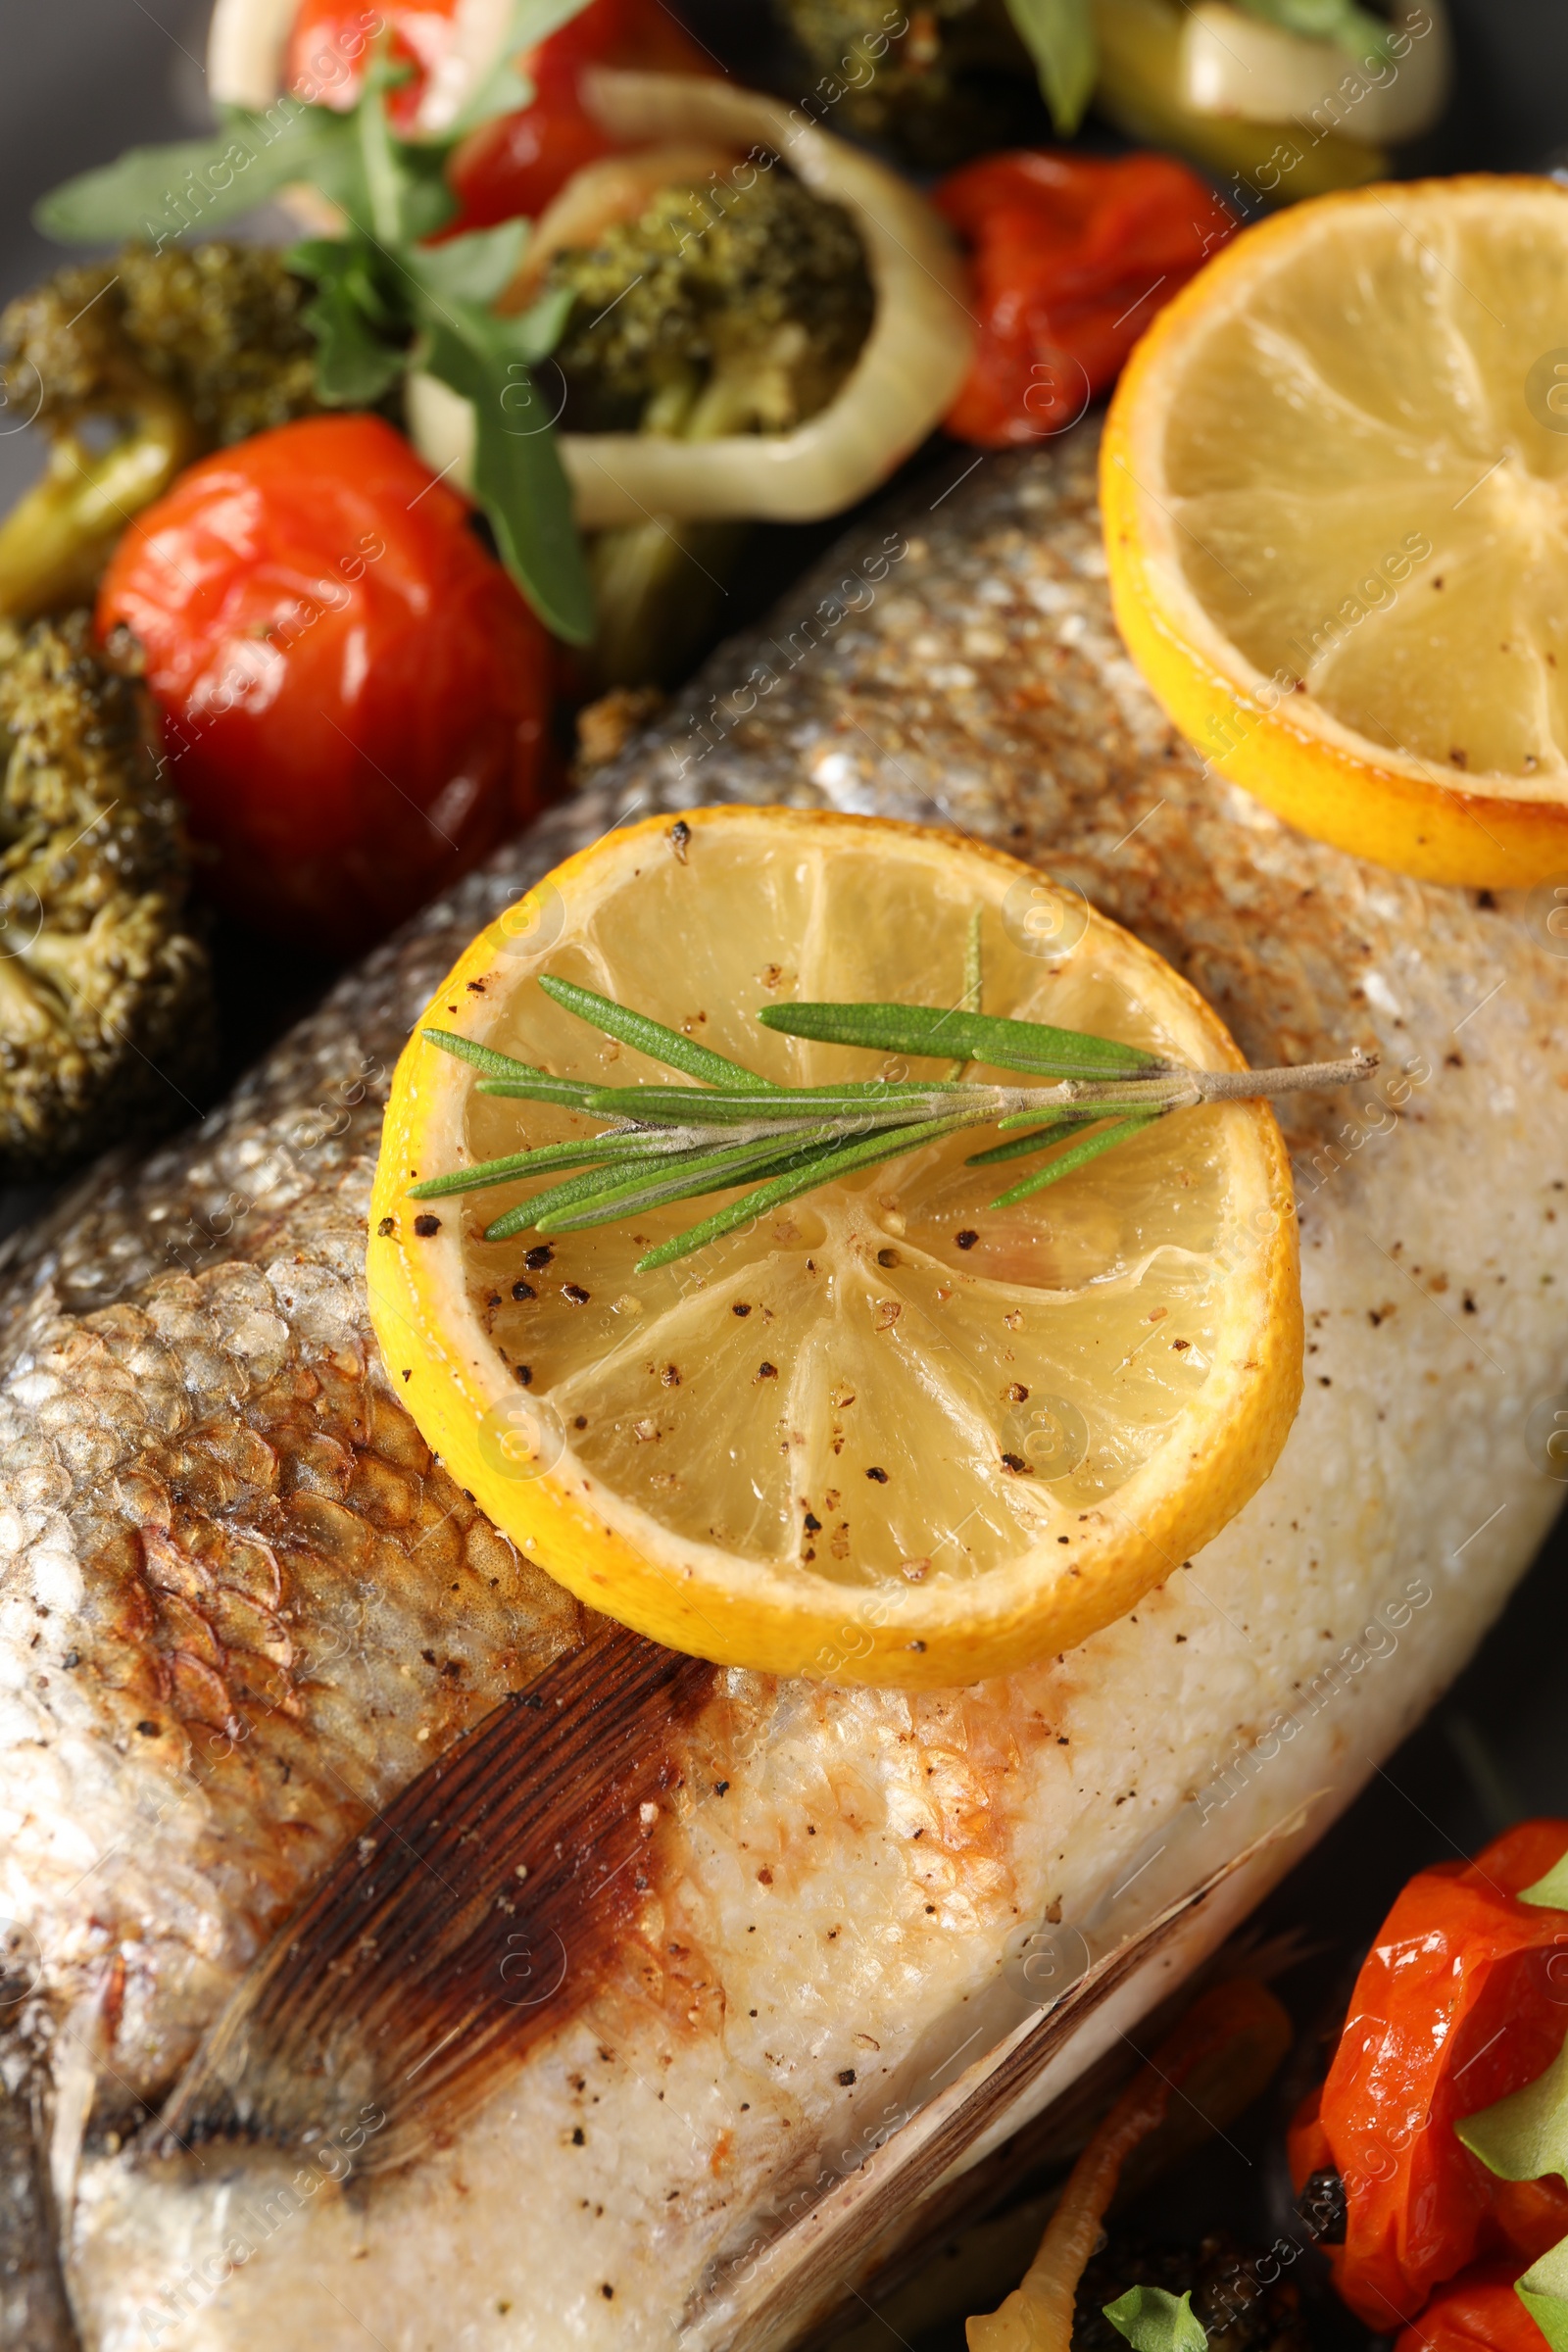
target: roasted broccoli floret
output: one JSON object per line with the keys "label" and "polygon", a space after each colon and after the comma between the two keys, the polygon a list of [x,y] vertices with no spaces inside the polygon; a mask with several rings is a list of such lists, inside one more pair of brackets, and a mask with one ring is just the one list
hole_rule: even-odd
{"label": "roasted broccoli floret", "polygon": [[0,314],[0,376],[9,413],[37,421],[53,443],[47,475],[0,526],[0,613],[21,620],[87,595],[124,522],[200,454],[314,410],[315,339],[301,315],[314,294],[272,251],[217,243],[189,249],[129,247],[113,261],[66,268]]}
{"label": "roasted broccoli floret", "polygon": [[[569,429],[647,432],[697,441],[737,433],[785,434],[827,406],[854,366],[873,319],[874,296],[860,236],[845,209],[813,195],[775,162],[744,188],[669,187],[655,194],[638,220],[609,228],[595,245],[555,255],[547,283],[575,297],[556,357],[568,388],[564,420]],[[652,522],[600,533],[588,551],[600,620],[592,662],[601,686],[665,683],[679,671],[709,626],[748,529],[737,522]]]}
{"label": "roasted broccoli floret", "polygon": [[860,236],[843,207],[813,195],[776,164],[742,189],[664,188],[653,197],[638,220],[612,226],[593,247],[564,251],[554,258],[547,284],[576,297],[555,356],[566,378],[566,426],[588,430],[645,430],[700,440],[742,431],[786,432],[826,406],[853,366],[871,324],[874,298]]}
{"label": "roasted broccoli floret", "polygon": [[[776,0],[812,77],[811,93],[832,111],[828,120],[889,146],[912,163],[936,170],[1041,133],[1046,127],[1036,70],[1012,23],[1004,0],[936,0],[923,7],[893,11],[881,0]],[[888,29],[902,19],[905,28],[895,35]]]}
{"label": "roasted broccoli floret", "polygon": [[163,780],[142,689],[95,657],[86,612],[19,630],[0,623],[0,1174],[8,1180],[53,1172],[97,1150],[178,1117],[210,1055],[213,1032],[208,956],[188,927],[189,854],[177,802]]}

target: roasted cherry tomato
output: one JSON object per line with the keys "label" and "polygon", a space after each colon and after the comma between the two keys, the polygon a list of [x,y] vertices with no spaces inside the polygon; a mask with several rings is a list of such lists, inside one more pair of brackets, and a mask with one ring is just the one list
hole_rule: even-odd
{"label": "roasted cherry tomato", "polygon": [[1237,225],[1221,201],[1191,171],[1166,155],[1137,154],[1115,161],[1025,151],[986,157],[949,175],[934,191],[934,201],[969,247],[980,334],[971,369],[946,423],[953,434],[982,447],[1003,447],[1050,436],[1071,424],[1110,382],[1152,317]]}
{"label": "roasted cherry tomato", "polygon": [[1468,2269],[1437,2294],[1416,2323],[1402,2330],[1394,2352],[1546,2352],[1546,2340],[1513,2288],[1518,2267],[1511,2263],[1488,2263]]}
{"label": "roasted cherry tomato", "polygon": [[389,109],[395,127],[406,132],[412,128],[426,84],[452,47],[458,0],[384,0],[377,7],[354,6],[351,0],[300,0],[287,44],[284,79],[289,90],[310,102],[348,112],[357,102],[363,85],[366,61],[374,42],[388,34],[390,61],[411,71],[392,95]]}
{"label": "roasted cherry tomato", "polygon": [[[589,4],[517,62],[535,90],[530,105],[480,126],[454,154],[449,172],[462,209],[453,229],[473,229],[521,216],[536,217],[576,170],[612,152],[614,144],[588,113],[579,94],[579,76],[590,64],[660,73],[711,74],[714,62],[687,35],[660,0],[589,0]],[[391,99],[391,119],[400,130],[412,129],[427,82],[440,69],[454,42],[457,0],[395,0],[375,12],[356,7],[348,0],[302,0],[290,35],[286,73],[289,88],[312,100],[346,109],[358,100],[370,36],[367,29],[383,22],[391,34],[391,57],[413,70]]]}
{"label": "roasted cherry tomato", "polygon": [[1298,2190],[1315,2172],[1333,2167],[1345,2183],[1345,2243],[1326,2247],[1341,2294],[1361,2319],[1380,2333],[1418,2315],[1436,2286],[1503,2245],[1515,2256],[1514,2277],[1568,2230],[1568,2193],[1556,2180],[1511,2185],[1496,2179],[1457,2139],[1454,2124],[1531,2082],[1558,2055],[1568,2027],[1568,1914],[1516,1899],[1568,1850],[1568,1822],[1533,1821],[1508,1832],[1469,1865],[1440,1864],[1414,1877],[1397,1899],[1357,1978],[1346,2026],[1322,2092],[1304,2106],[1291,2132],[1291,2165]]}
{"label": "roasted cherry tomato", "polygon": [[535,811],[549,697],[550,639],[512,582],[475,537],[465,501],[434,477],[402,435],[373,416],[316,416],[256,436],[192,467],[125,531],[103,581],[97,614],[102,634],[124,626],[142,647],[149,685],[162,710],[172,777],[187,804],[194,832],[215,850],[214,895],[258,926],[346,955],[384,932]]}

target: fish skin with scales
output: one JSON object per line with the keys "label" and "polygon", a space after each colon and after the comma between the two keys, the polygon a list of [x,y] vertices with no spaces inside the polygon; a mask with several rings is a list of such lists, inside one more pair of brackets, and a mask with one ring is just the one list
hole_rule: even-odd
{"label": "fish skin with scales", "polygon": [[[1128,1924],[1287,1825],[1201,1911],[1181,1964],[1212,1945],[1367,1778],[1453,1676],[1532,1557],[1562,1495],[1530,1433],[1568,1382],[1568,972],[1528,900],[1426,887],[1302,839],[1196,760],[1147,694],[1109,620],[1089,424],[1047,449],[988,460],[936,503],[940,477],[851,535],[759,629],[718,651],[686,698],[558,810],[352,972],[192,1136],[96,1171],[8,1254],[0,1419],[0,1909],[25,1938],[36,1983],[0,2012],[8,2150],[29,2117],[42,2197],[22,2201],[30,2259],[52,2198],[81,2350],[487,2352],[769,2352],[800,2340],[872,2265],[804,2272],[782,2304],[748,2304],[748,2271],[883,2132],[918,2112],[1010,2020],[999,2002],[1019,1927],[1091,1919],[1119,1886]],[[1067,1655],[977,1689],[911,1695],[720,1673],[666,1735],[632,1900],[568,1964],[570,1992],[475,2109],[400,2168],[373,2170],[373,2096],[347,2168],[242,2133],[157,2155],[135,2138],[283,1924],[510,1692],[548,1683],[604,1635],[431,1461],[369,1335],[364,1292],[365,1223],[381,1105],[407,1033],[470,937],[551,865],[620,818],[724,799],[827,806],[946,824],[1039,863],[1155,947],[1206,995],[1255,1064],[1377,1052],[1377,1078],[1348,1095],[1281,1103],[1296,1169],[1307,1346],[1305,1401],[1274,1474],[1221,1536],[1123,1619]],[[965,2154],[978,2160],[1169,1987],[1170,1972],[1142,1976]],[[74,2340],[38,2259],[36,2287],[0,2288],[0,2342],[58,2352]]]}

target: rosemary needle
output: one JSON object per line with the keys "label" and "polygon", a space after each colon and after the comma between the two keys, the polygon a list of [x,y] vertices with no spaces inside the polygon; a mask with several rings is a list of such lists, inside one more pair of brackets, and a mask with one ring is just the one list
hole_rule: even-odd
{"label": "rosemary needle", "polygon": [[[606,1122],[605,1132],[494,1158],[418,1184],[412,1197],[431,1199],[556,1174],[564,1179],[506,1210],[485,1229],[486,1241],[500,1242],[525,1230],[564,1234],[750,1183],[751,1189],[641,1258],[639,1272],[669,1264],[803,1193],[978,1126],[1029,1131],[969,1157],[968,1166],[985,1166],[1037,1153],[1053,1154],[991,1204],[1007,1207],[1054,1184],[1171,1111],[1197,1104],[1345,1085],[1376,1066],[1365,1054],[1292,1069],[1215,1072],[1187,1067],[1115,1040],[980,1012],[980,932],[971,924],[961,1006],[810,1004],[767,1006],[757,1017],[769,1030],[825,1043],[948,1061],[947,1078],[785,1086],[713,1052],[686,1035],[578,984],[547,974],[538,983],[561,1007],[688,1081],[614,1087],[563,1078],[437,1028],[422,1032],[427,1041],[478,1068],[480,1093],[544,1102]],[[1028,1086],[963,1082],[961,1073],[973,1063],[1054,1082]]]}

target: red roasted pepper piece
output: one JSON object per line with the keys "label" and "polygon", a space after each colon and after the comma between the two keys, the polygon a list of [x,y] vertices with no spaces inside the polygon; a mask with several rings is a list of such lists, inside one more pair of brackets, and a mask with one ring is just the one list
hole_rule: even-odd
{"label": "red roasted pepper piece", "polygon": [[1433,2290],[1480,2257],[1507,2246],[1515,2257],[1513,2276],[1568,2230],[1568,2192],[1555,2180],[1513,2185],[1498,2180],[1457,2139],[1454,2124],[1536,2079],[1559,2052],[1568,2027],[1568,1914],[1516,1899],[1568,1850],[1568,1821],[1534,1821],[1511,1830],[1468,1865],[1439,1864],[1413,1878],[1397,1899],[1359,1974],[1342,2037],[1321,2095],[1302,2109],[1291,2133],[1292,2172],[1298,2189],[1313,2171],[1332,2165],[1346,2181],[1347,2224],[1344,2245],[1326,2247],[1342,2296],[1368,2326],[1382,2332],[1420,2314]]}
{"label": "red roasted pepper piece", "polygon": [[1475,2265],[1441,2290],[1418,2319],[1400,2333],[1394,2352],[1545,2352],[1546,2340],[1514,2289],[1517,2265],[1508,2261]]}
{"label": "red roasted pepper piece", "polygon": [[1003,447],[1046,437],[1068,426],[1113,378],[1148,322],[1237,225],[1211,188],[1170,156],[1141,153],[1114,161],[1021,150],[981,159],[945,178],[933,193],[936,204],[969,247],[980,336],[971,369],[946,423],[950,433],[982,447]]}

